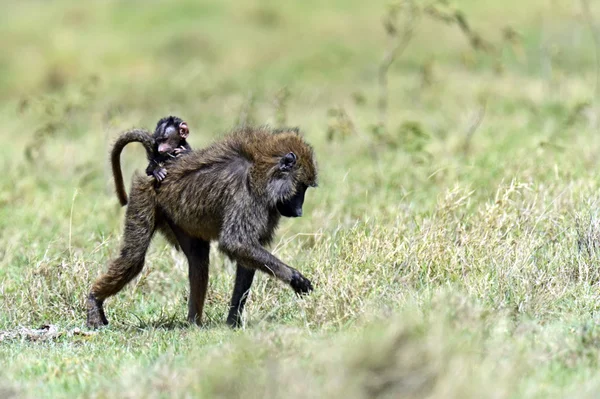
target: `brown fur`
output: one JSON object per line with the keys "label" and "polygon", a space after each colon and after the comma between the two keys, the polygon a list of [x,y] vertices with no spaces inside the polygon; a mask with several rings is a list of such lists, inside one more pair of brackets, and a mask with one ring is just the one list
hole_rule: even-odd
{"label": "brown fur", "polygon": [[236,280],[227,323],[233,326],[239,325],[242,310],[256,270],[261,270],[291,285],[297,293],[307,293],[312,290],[312,284],[304,276],[275,257],[263,247],[271,242],[281,215],[300,216],[306,188],[316,186],[317,171],[312,149],[293,128],[278,132],[264,128],[245,128],[234,132],[221,141],[207,148],[190,152],[171,163],[168,177],[155,189],[150,178],[138,175],[134,179],[131,190],[131,201],[126,213],[124,234],[119,257],[110,262],[108,271],[93,284],[88,300],[88,325],[93,328],[107,323],[102,304],[106,298],[117,293],[143,269],[146,252],[156,228],[170,238],[175,238],[189,261],[190,294],[188,310],[188,321],[200,323],[208,283],[209,241],[218,241],[220,250],[237,262]]}

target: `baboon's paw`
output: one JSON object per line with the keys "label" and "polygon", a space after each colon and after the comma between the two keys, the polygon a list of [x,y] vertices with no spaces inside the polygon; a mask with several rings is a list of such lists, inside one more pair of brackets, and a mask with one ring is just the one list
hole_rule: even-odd
{"label": "baboon's paw", "polygon": [[242,326],[241,319],[239,316],[231,316],[231,315],[227,318],[226,323],[229,327],[230,327],[234,329],[240,328]]}
{"label": "baboon's paw", "polygon": [[188,323],[193,326],[201,327],[203,324],[200,317],[196,315],[188,315],[187,320]]}
{"label": "baboon's paw", "polygon": [[157,181],[160,182],[166,177],[167,173],[166,169],[164,168],[159,168],[161,169],[154,170],[153,173],[154,176]]}
{"label": "baboon's paw", "polygon": [[297,294],[307,294],[313,290],[313,287],[311,282],[301,274],[297,271],[294,271],[290,283],[291,286]]}
{"label": "baboon's paw", "polygon": [[87,301],[87,324],[88,328],[95,329],[103,326],[108,325],[108,321],[105,315],[103,310],[102,303],[95,298],[93,294],[90,294]]}
{"label": "baboon's paw", "polygon": [[104,319],[100,316],[98,312],[88,312],[87,323],[87,327],[91,329],[95,329],[108,325],[108,320]]}

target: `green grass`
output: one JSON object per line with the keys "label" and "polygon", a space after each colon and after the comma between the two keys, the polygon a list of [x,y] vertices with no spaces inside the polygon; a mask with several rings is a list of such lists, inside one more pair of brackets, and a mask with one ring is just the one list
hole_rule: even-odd
{"label": "green grass", "polygon": [[[390,68],[388,131],[377,135],[377,66],[388,45],[381,22],[387,2],[164,1],[145,2],[3,2],[0,18],[0,257],[0,397],[309,397],[462,397],[596,397],[600,391],[600,284],[599,103],[595,96],[595,48],[578,2],[513,1],[501,2],[466,0],[455,3],[478,33],[497,45],[507,24],[522,34],[519,46],[502,49],[502,74],[494,71],[495,57],[475,52],[458,29],[423,17],[407,49]],[[245,108],[254,123],[299,125],[315,149],[320,170],[320,187],[307,193],[304,218],[282,221],[272,251],[312,280],[316,291],[298,299],[289,288],[261,274],[254,283],[242,330],[232,331],[224,323],[233,284],[234,266],[213,248],[209,290],[202,329],[186,325],[187,263],[159,237],[152,243],[142,275],[106,304],[110,326],[92,335],[73,334],[75,328],[86,331],[84,301],[91,284],[118,251],[124,213],[114,194],[107,154],[114,137],[131,126],[152,128],[160,117],[173,113],[189,121],[192,147],[205,146],[235,126]],[[63,334],[53,339],[34,341],[14,332],[54,324]],[[123,157],[127,177],[146,166],[141,147],[131,146]],[[467,133],[484,100],[486,115],[465,149]],[[284,89],[290,94],[282,110],[276,106]],[[351,121],[337,119],[330,109],[342,109]],[[423,71],[430,69],[431,84],[423,84]],[[600,8],[594,6],[596,24],[600,28]]]}

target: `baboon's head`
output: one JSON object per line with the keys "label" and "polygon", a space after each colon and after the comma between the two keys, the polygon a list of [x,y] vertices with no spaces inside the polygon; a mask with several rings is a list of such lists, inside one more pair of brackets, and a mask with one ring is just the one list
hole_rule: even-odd
{"label": "baboon's head", "polygon": [[158,153],[162,155],[171,153],[185,141],[189,135],[189,129],[187,123],[180,118],[175,116],[171,116],[160,119],[158,122],[154,134]]}
{"label": "baboon's head", "polygon": [[252,173],[255,182],[262,180],[261,189],[270,205],[276,208],[281,215],[287,217],[297,217],[302,216],[302,209],[306,191],[310,187],[317,187],[317,169],[312,147],[304,141],[297,128],[287,128],[268,131],[268,135],[257,134],[256,150],[260,157],[255,162]]}

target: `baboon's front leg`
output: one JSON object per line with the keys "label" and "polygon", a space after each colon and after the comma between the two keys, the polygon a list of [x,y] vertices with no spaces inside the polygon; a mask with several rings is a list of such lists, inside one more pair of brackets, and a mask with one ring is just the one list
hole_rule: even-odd
{"label": "baboon's front leg", "polygon": [[106,298],[116,294],[140,272],[144,266],[145,256],[155,230],[156,220],[156,211],[153,194],[150,190],[139,189],[135,182],[133,184],[129,203],[126,213],[120,255],[110,262],[107,272],[98,278],[93,285],[87,301],[87,325],[91,328],[96,328],[108,324],[103,308],[103,303]]}
{"label": "baboon's front leg", "polygon": [[244,267],[238,262],[237,264],[235,282],[234,288],[230,304],[228,317],[227,318],[227,324],[232,327],[236,328],[241,326],[241,319],[243,311],[253,280],[255,273],[255,269],[252,269]]}
{"label": "baboon's front leg", "polygon": [[232,258],[243,263],[244,266],[260,270],[290,285],[297,294],[307,294],[313,290],[312,283],[297,270],[287,265],[261,246],[254,244],[245,244],[243,238],[226,236],[221,238],[220,243],[220,247],[222,251]]}

